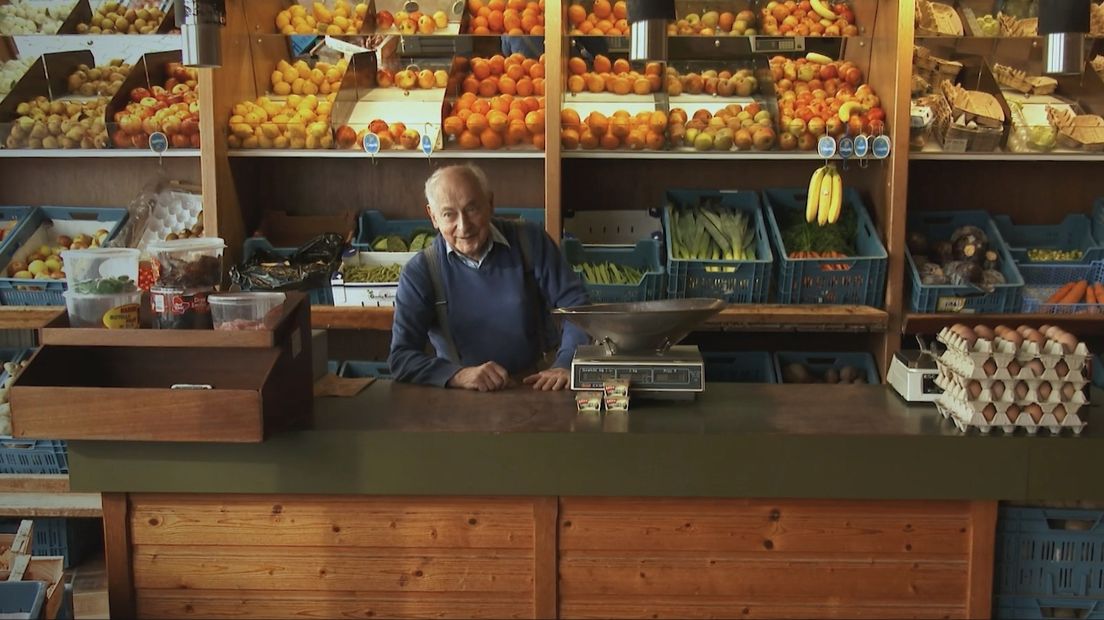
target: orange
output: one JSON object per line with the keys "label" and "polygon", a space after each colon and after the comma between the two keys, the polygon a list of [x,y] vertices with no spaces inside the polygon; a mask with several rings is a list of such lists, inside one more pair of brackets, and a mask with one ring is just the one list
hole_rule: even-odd
{"label": "orange", "polygon": [[525,107],[526,111],[535,111],[542,108],[540,101],[535,97],[527,97],[522,100]]}
{"label": "orange", "polygon": [[614,112],[611,118],[623,118],[627,120],[631,120],[631,116],[626,110],[620,109]]}
{"label": "orange", "polygon": [[631,89],[629,81],[627,78],[620,77],[611,77],[607,83],[607,89],[617,95],[626,95],[630,93]]}
{"label": "orange", "polygon": [[491,11],[487,17],[486,20],[488,28],[494,31],[501,31],[503,28],[503,14],[498,11]]}
{"label": "orange", "polygon": [[525,0],[507,0],[507,7],[514,10],[521,11],[526,8],[526,4]]}
{"label": "orange", "polygon": [[481,81],[478,90],[478,94],[483,97],[490,97],[495,95],[498,91],[497,81],[493,77],[488,77]]}
{"label": "orange", "polygon": [[462,86],[462,90],[466,93],[471,93],[473,94],[477,92],[479,87],[479,81],[473,76],[469,76],[464,79]]}
{"label": "orange", "polygon": [[496,54],[489,59],[488,62],[490,66],[492,75],[500,75],[504,72],[505,58],[500,54]]}
{"label": "orange", "polygon": [[524,77],[517,81],[516,87],[516,91],[519,96],[526,97],[533,94],[534,87],[531,79],[527,77]]}
{"label": "orange", "polygon": [[612,7],[609,0],[595,0],[592,7],[593,14],[600,18],[606,18],[612,14]]}
{"label": "orange", "polygon": [[656,62],[650,62],[645,65],[645,75],[661,75],[662,69],[660,63]]}
{"label": "orange", "polygon": [[561,109],[561,124],[563,127],[574,128],[578,128],[581,124],[581,120],[578,114],[574,109],[568,108]]}
{"label": "orange", "polygon": [[494,110],[487,115],[487,125],[490,130],[500,133],[504,132],[508,126],[509,120],[506,114],[497,110]]}
{"label": "orange", "polygon": [[498,89],[501,93],[512,95],[516,93],[516,81],[504,75],[503,77],[499,78]]}
{"label": "orange", "polygon": [[637,94],[643,95],[651,92],[651,84],[647,78],[639,78],[632,83],[632,91]]}
{"label": "orange", "polygon": [[467,5],[469,13],[473,14],[477,14],[479,9],[484,6],[482,0],[468,0]]}
{"label": "orange", "polygon": [[529,58],[525,58],[527,59],[522,60],[521,65],[526,74],[530,74],[532,66],[538,64],[536,60]]}
{"label": "orange", "polygon": [[479,80],[482,80],[490,76],[491,72],[490,64],[486,60],[479,58],[472,60],[471,70],[474,77]]}
{"label": "orange", "polygon": [[594,149],[598,147],[600,138],[588,130],[584,129],[580,134],[580,146],[585,149]]}
{"label": "orange", "polygon": [[614,61],[612,67],[612,71],[619,74],[631,72],[631,65],[627,60],[619,58]]}
{"label": "orange", "polygon": [[535,28],[539,27],[539,24],[536,15],[527,13],[528,14],[523,14],[521,22],[521,28],[528,33],[531,33]]}
{"label": "orange", "polygon": [[488,123],[487,116],[480,113],[473,112],[467,119],[466,124],[468,130],[477,135],[478,135],[488,128]]}
{"label": "orange", "polygon": [[589,91],[595,93],[602,93],[605,89],[605,80],[599,75],[591,73],[586,75],[586,86]]}
{"label": "orange", "polygon": [[650,130],[659,134],[662,135],[667,126],[667,115],[661,111],[656,111],[651,114],[648,126]]}
{"label": "orange", "polygon": [[522,121],[511,121],[506,132],[506,141],[508,145],[516,145],[528,141],[529,135],[530,135],[526,128],[526,124]]}
{"label": "orange", "polygon": [[627,116],[619,116],[615,115],[610,121],[609,133],[619,139],[625,139],[629,134],[631,130],[631,125]]}
{"label": "orange", "polygon": [[597,111],[593,111],[588,117],[587,124],[591,132],[597,136],[600,137],[607,132],[609,125],[609,121],[605,115]]}
{"label": "orange", "polygon": [[611,71],[612,63],[608,57],[599,54],[595,56],[593,63],[593,70],[598,73],[607,73]]}
{"label": "orange", "polygon": [[464,122],[466,127],[466,120],[473,112],[469,109],[459,110],[456,115],[460,120]]}
{"label": "orange", "polygon": [[482,16],[477,16],[471,20],[471,26],[473,30],[477,30],[480,28],[488,28],[489,22],[487,18]]}
{"label": "orange", "polygon": [[492,12],[490,8],[486,6],[482,6],[478,11],[475,16],[478,17],[488,18]]}
{"label": "orange", "polygon": [[526,60],[532,60],[527,58],[519,52],[515,52],[509,56],[506,60],[506,66],[519,65],[523,65]]}
{"label": "orange", "polygon": [[585,35],[590,33],[593,29],[593,23],[589,21],[585,21],[577,26],[577,28],[581,34]]}
{"label": "orange", "polygon": [[518,27],[519,28],[514,28],[505,33],[509,36],[522,36],[526,34],[522,28]]}
{"label": "orange", "polygon": [[586,62],[581,58],[577,57],[573,57],[569,59],[568,65],[569,73],[576,75],[581,75],[587,72]]}
{"label": "orange", "polygon": [[458,136],[463,132],[465,123],[457,116],[450,116],[445,119],[443,123],[443,129],[446,134],[450,136]]}
{"label": "orange", "polygon": [[470,131],[466,130],[460,134],[458,140],[459,146],[464,149],[475,149],[480,148],[481,144],[479,137]]}
{"label": "orange", "polygon": [[479,134],[479,140],[483,147],[487,149],[497,149],[501,147],[503,143],[502,136],[489,128]]}
{"label": "orange", "polygon": [[586,10],[580,5],[574,4],[568,7],[568,19],[570,23],[576,25],[582,22],[586,19]]}
{"label": "orange", "polygon": [[534,94],[538,96],[545,96],[545,80],[542,76],[542,78],[536,78],[533,80],[534,90]]}
{"label": "orange", "polygon": [[609,150],[613,150],[618,148],[620,144],[620,140],[615,136],[611,134],[606,134],[600,137],[600,146],[604,149]]}
{"label": "orange", "polygon": [[472,29],[472,34],[485,36],[491,34],[491,31],[487,27],[483,26],[479,26]]}
{"label": "orange", "polygon": [[658,133],[653,131],[648,131],[645,138],[646,147],[651,150],[661,150],[664,143],[664,137],[662,132]]}
{"label": "orange", "polygon": [[561,143],[564,149],[575,149],[579,147],[580,137],[578,132],[572,128],[566,128],[561,130]]}
{"label": "orange", "polygon": [[643,149],[646,143],[646,133],[639,129],[632,129],[629,133],[626,139],[626,143],[630,149],[637,150]]}
{"label": "orange", "polygon": [[544,112],[539,110],[530,112],[525,117],[524,124],[530,133],[543,133],[545,128]]}
{"label": "orange", "polygon": [[608,32],[614,28],[613,23],[608,20],[599,20],[594,26],[594,30],[598,31],[604,34]]}
{"label": "orange", "polygon": [[580,75],[573,75],[568,78],[567,84],[569,92],[574,93],[579,93],[586,90],[586,80]]}
{"label": "orange", "polygon": [[508,63],[506,70],[505,75],[516,82],[528,74],[526,71],[519,63]]}
{"label": "orange", "polygon": [[657,92],[660,90],[662,83],[660,75],[649,75],[644,78],[648,81],[650,90],[652,92]]}
{"label": "orange", "polygon": [[529,75],[534,79],[543,78],[545,74],[545,70],[544,66],[538,63],[534,63],[528,70]]}
{"label": "orange", "polygon": [[519,109],[511,109],[507,116],[508,120],[512,122],[515,121],[519,121],[524,122],[526,114],[525,112]]}
{"label": "orange", "polygon": [[505,0],[489,0],[487,5],[491,10],[504,11],[507,7]]}
{"label": "orange", "polygon": [[531,137],[533,145],[537,149],[543,151],[545,147],[545,138],[544,134],[533,134]]}
{"label": "orange", "polygon": [[619,20],[623,19],[627,19],[627,3],[623,0],[618,0],[613,4],[612,11],[613,16]]}
{"label": "orange", "polygon": [[471,103],[470,109],[473,113],[486,114],[491,110],[489,102],[485,100],[477,100]]}
{"label": "orange", "polygon": [[520,14],[511,9],[507,11],[504,17],[504,31],[519,29],[521,26],[522,20]]}
{"label": "orange", "polygon": [[627,20],[623,19],[618,19],[614,24],[615,28],[616,28],[624,35],[628,35],[630,30]]}

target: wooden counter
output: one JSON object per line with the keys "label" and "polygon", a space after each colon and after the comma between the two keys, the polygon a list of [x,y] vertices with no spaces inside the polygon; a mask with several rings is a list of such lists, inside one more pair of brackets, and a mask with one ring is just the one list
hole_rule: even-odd
{"label": "wooden counter", "polygon": [[1104,458],[1104,441],[1088,433],[1078,438],[962,436],[930,407],[908,407],[885,387],[712,385],[695,403],[634,402],[629,416],[577,416],[569,395],[522,390],[488,395],[378,383],[355,398],[316,400],[316,428],[249,445],[72,442],[72,488],[103,491],[113,615],[157,618],[274,617],[789,617],[970,618],[990,615],[997,499],[1104,498],[1099,480],[1067,474],[1095,470]]}

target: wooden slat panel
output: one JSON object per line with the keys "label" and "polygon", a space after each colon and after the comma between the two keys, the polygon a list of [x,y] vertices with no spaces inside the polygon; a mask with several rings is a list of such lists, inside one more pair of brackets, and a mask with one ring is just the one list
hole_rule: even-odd
{"label": "wooden slat panel", "polygon": [[780,515],[796,512],[820,515],[950,515],[966,518],[970,515],[970,503],[965,501],[855,500],[811,499],[726,499],[704,498],[628,498],[606,497],[568,497],[561,500],[560,516],[576,511],[586,511],[602,513],[617,511],[638,515],[686,512],[688,507],[696,514],[724,514],[728,511],[753,509],[763,507],[778,510]]}
{"label": "wooden slat panel", "polygon": [[386,549],[296,548],[277,547],[268,549],[245,546],[206,547],[156,546],[134,546],[133,551],[135,586],[141,588],[238,589],[277,590],[335,590],[513,592],[532,594],[533,589],[532,552],[512,550],[415,549],[393,550]]}
{"label": "wooden slat panel", "polygon": [[69,493],[69,474],[0,474],[0,493],[23,493],[27,492],[40,493]]}
{"label": "wooden slat panel", "polygon": [[561,554],[561,606],[574,598],[601,595],[650,598],[656,596],[727,596],[733,599],[754,598],[779,602],[814,604],[833,603],[862,605],[877,601],[901,602],[910,601],[956,605],[966,600],[967,566],[965,562],[929,562],[869,560],[853,561],[814,559],[803,561],[792,559],[773,561],[763,559],[761,554],[706,554],[631,557],[609,554],[567,552]]}
{"label": "wooden slat panel", "polygon": [[541,497],[533,499],[534,541],[534,581],[533,618],[550,619],[557,617],[558,547],[557,538],[558,499],[554,497]]}
{"label": "wooden slat panel", "polygon": [[528,597],[456,593],[427,593],[312,591],[285,591],[276,593],[268,591],[220,591],[140,590],[137,594],[137,611],[140,618],[189,618],[193,619],[250,618],[485,618],[526,618],[532,613],[532,602]]}
{"label": "wooden slat panel", "polygon": [[861,618],[881,619],[900,618],[967,618],[961,607],[915,603],[899,605],[889,604],[860,606],[831,604],[806,605],[771,602],[740,601],[731,599],[683,598],[650,599],[646,600],[602,597],[590,599],[577,599],[562,606],[562,618],[783,618],[840,618],[844,619]]}
{"label": "wooden slat panel", "polygon": [[969,551],[969,570],[970,578],[967,601],[970,618],[988,618],[991,613],[996,529],[998,509],[997,502],[986,502],[978,501],[971,504],[972,517],[971,538],[971,547]]}
{"label": "wooden slat panel", "polygon": [[103,497],[103,511],[105,558],[105,567],[107,572],[108,584],[109,610],[117,618],[135,618],[134,597],[134,583],[130,551],[131,542],[129,534],[127,512],[128,508],[127,495],[119,493],[105,493]]}
{"label": "wooden slat panel", "polygon": [[254,500],[220,502],[217,497],[203,503],[138,499],[132,513],[132,535],[136,545],[188,545],[193,544],[222,545],[377,547],[431,547],[531,549],[533,542],[533,509],[530,501],[489,504],[477,501],[450,503],[412,498],[399,501],[317,501],[286,497],[272,501]]}

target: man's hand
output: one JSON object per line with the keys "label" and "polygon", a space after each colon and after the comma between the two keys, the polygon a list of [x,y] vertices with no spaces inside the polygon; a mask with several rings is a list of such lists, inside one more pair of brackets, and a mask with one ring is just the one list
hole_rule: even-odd
{"label": "man's hand", "polygon": [[524,379],[524,384],[532,384],[534,390],[557,391],[566,388],[569,382],[570,375],[567,369],[559,368],[552,368],[529,376]]}
{"label": "man's hand", "polygon": [[475,390],[483,392],[497,391],[507,386],[510,381],[507,371],[500,365],[492,361],[478,366],[466,367],[457,372],[447,383],[448,387]]}

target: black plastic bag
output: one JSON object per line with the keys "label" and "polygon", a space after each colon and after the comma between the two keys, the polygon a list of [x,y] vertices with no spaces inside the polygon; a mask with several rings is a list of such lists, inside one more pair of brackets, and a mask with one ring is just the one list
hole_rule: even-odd
{"label": "black plastic bag", "polygon": [[268,251],[262,250],[255,252],[247,262],[230,269],[231,282],[243,290],[284,291],[307,291],[328,286],[332,275],[340,265],[344,244],[343,236],[333,233],[326,233],[313,239],[287,257]]}

